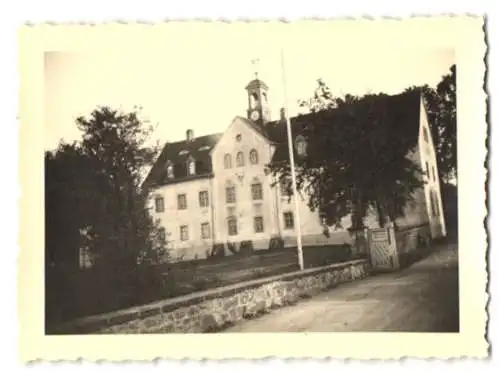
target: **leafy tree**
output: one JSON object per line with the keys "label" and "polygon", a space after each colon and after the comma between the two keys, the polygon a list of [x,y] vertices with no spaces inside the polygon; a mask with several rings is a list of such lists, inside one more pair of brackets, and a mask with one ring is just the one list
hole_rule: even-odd
{"label": "leafy tree", "polygon": [[126,266],[131,267],[137,265],[137,259],[146,255],[151,258],[158,259],[166,254],[166,244],[158,228],[158,224],[154,223],[148,211],[148,191],[140,189],[145,166],[152,164],[158,149],[145,145],[153,127],[141,120],[137,111],[126,113],[105,107],[101,107],[91,113],[89,118],[79,117],[76,123],[83,134],[82,150],[92,163],[93,176],[86,189],[94,194],[94,216],[89,227],[87,240],[89,248],[96,253],[97,262],[107,265]]}
{"label": "leafy tree", "polygon": [[[152,129],[150,125],[139,118],[138,111],[127,113],[102,107],[95,110],[87,117],[79,117],[76,122],[83,135],[83,140],[73,144],[60,144],[59,149],[45,154],[46,172],[45,186],[46,206],[47,313],[48,321],[112,310],[158,298],[165,294],[162,277],[143,263],[137,264],[142,260],[165,261],[168,256],[165,234],[153,220],[148,209],[148,191],[140,187],[145,168],[154,160],[157,150],[153,147],[148,147],[146,143]],[[88,271],[74,271],[78,266],[78,253],[82,247],[92,252],[96,264]]]}
{"label": "leafy tree", "polygon": [[336,97],[332,94],[331,90],[327,84],[323,79],[319,78],[317,81],[317,87],[312,97],[308,99],[298,101],[299,106],[305,109],[309,113],[315,113],[319,111],[331,109],[347,104],[353,104],[357,103],[360,99],[360,97],[351,94],[347,94],[343,97]]}
{"label": "leafy tree", "polygon": [[[347,96],[343,98],[333,98],[326,84],[322,80],[318,80],[318,87],[312,99],[298,102],[316,115],[312,116],[307,114],[298,116],[295,123],[304,125],[300,133],[307,141],[307,155],[296,157],[297,189],[308,194],[310,210],[319,210],[328,225],[337,224],[344,215],[352,214],[352,229],[359,229],[363,227],[363,220],[370,209],[376,209],[380,226],[402,214],[407,203],[413,200],[413,193],[423,185],[423,173],[418,165],[409,157],[409,153],[416,147],[416,141],[404,126],[405,108],[388,111],[385,93],[369,94],[363,97]],[[290,173],[289,160],[268,166],[272,173],[281,180],[288,177]],[[334,107],[336,111],[328,111]]]}
{"label": "leafy tree", "polygon": [[91,171],[89,159],[84,155],[76,143],[71,144],[61,143],[56,150],[45,153],[45,197],[46,247],[47,253],[45,262],[49,265],[63,265],[67,268],[76,268],[78,264],[78,249],[81,242],[79,230],[88,225],[90,220],[89,206],[92,202],[88,191],[84,189],[88,182]]}

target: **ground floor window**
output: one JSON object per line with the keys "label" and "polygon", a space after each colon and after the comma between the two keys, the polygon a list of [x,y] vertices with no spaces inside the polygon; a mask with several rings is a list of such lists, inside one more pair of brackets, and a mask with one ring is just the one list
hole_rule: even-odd
{"label": "ground floor window", "polygon": [[288,212],[284,212],[283,217],[284,215],[284,223],[285,229],[293,229],[294,227],[294,221],[293,212],[289,211]]}
{"label": "ground floor window", "polygon": [[229,217],[227,221],[228,231],[228,235],[232,235],[230,236],[236,235],[238,234],[237,221],[235,217]]}
{"label": "ground floor window", "polygon": [[263,217],[261,216],[257,216],[255,217],[254,218],[254,229],[255,233],[260,233],[264,232],[264,226]]}
{"label": "ground floor window", "polygon": [[165,228],[161,227],[159,229],[159,239],[162,241],[166,241],[166,232]]}
{"label": "ground floor window", "polygon": [[186,225],[184,225],[180,227],[180,237],[181,241],[187,241],[189,239],[188,226]]}
{"label": "ground floor window", "polygon": [[438,197],[436,191],[432,190],[431,193],[430,198],[431,196],[431,207],[433,216],[438,216],[440,215],[439,208],[439,202]]}
{"label": "ground floor window", "polygon": [[209,239],[210,237],[210,224],[207,222],[201,224],[201,230],[202,238],[205,239]]}

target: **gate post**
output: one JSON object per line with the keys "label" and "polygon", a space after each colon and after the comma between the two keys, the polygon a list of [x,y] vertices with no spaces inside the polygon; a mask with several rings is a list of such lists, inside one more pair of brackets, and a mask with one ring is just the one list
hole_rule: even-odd
{"label": "gate post", "polygon": [[368,259],[369,264],[372,269],[374,265],[372,260],[372,256],[371,237],[371,232],[369,228],[364,228],[364,235],[366,252]]}
{"label": "gate post", "polygon": [[399,269],[400,267],[399,258],[399,254],[397,248],[397,243],[394,224],[392,223],[391,223],[387,230],[388,232],[388,247],[392,256],[392,264],[394,269]]}

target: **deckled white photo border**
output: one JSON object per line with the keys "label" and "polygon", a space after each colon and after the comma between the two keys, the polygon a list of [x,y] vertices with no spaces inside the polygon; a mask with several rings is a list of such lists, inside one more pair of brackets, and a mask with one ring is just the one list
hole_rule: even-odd
{"label": "deckled white photo border", "polygon": [[289,24],[278,22],[267,22],[265,27],[281,30],[285,27],[306,29],[313,27],[335,28],[341,23],[352,23],[356,33],[377,24],[377,31],[371,28],[370,37],[389,43],[441,47],[454,47],[457,65],[458,111],[459,188],[460,334],[376,333],[213,334],[44,336],[44,262],[43,142],[44,138],[44,51],[65,51],[90,48],[100,48],[104,51],[114,39],[140,33],[151,33],[158,37],[144,40],[154,44],[161,32],[181,38],[184,33],[197,33],[204,27],[202,22],[190,21],[189,28],[185,28],[186,22],[159,23],[155,25],[110,23],[93,26],[50,25],[24,26],[20,32],[20,70],[21,74],[20,97],[20,169],[21,189],[20,214],[21,218],[20,237],[21,254],[19,260],[19,313],[21,324],[21,356],[23,361],[40,360],[74,360],[78,359],[119,361],[124,360],[151,360],[156,358],[179,359],[249,359],[271,357],[289,358],[294,357],[376,359],[394,359],[408,356],[442,358],[466,356],[486,357],[488,345],[485,338],[486,315],[486,235],[483,221],[486,215],[485,168],[487,128],[486,117],[486,95],[484,88],[486,46],[482,18],[466,16],[411,18],[401,20],[359,20],[302,21]]}

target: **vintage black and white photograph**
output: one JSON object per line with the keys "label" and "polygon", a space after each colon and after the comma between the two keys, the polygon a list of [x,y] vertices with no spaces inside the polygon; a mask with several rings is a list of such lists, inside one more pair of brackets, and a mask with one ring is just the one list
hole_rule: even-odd
{"label": "vintage black and white photograph", "polygon": [[[78,48],[43,51],[44,248],[44,335],[258,333],[461,333],[459,266],[459,160],[457,142],[457,96],[462,72],[455,40],[438,44],[410,40],[406,43],[394,43],[397,33],[365,24],[357,30],[355,22],[327,28],[283,23],[277,28],[258,23],[180,24],[177,35],[137,28],[135,34],[122,25],[97,48]],[[375,42],[377,34],[392,33],[393,42]]]}

